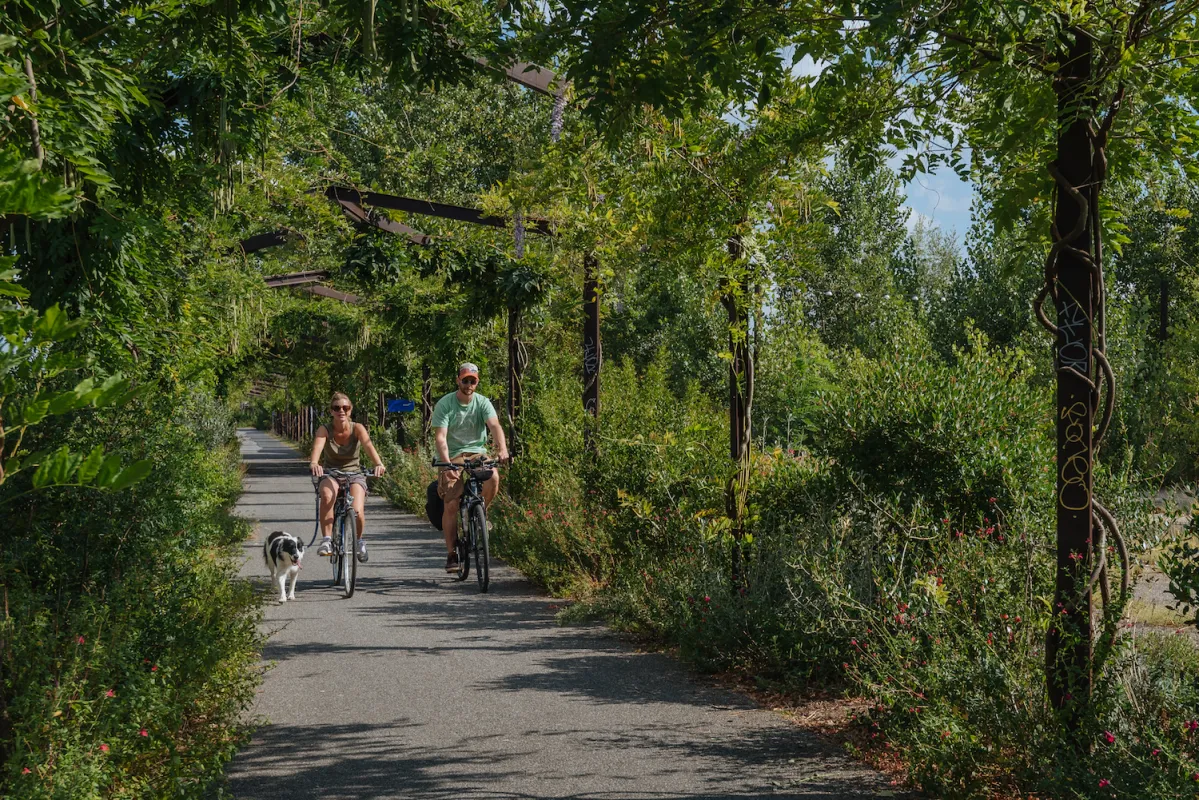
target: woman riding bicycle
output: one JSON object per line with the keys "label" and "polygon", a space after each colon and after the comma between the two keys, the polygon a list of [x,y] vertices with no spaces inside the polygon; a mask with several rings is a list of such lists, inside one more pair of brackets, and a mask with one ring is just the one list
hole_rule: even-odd
{"label": "woman riding bicycle", "polygon": [[[322,425],[317,429],[310,458],[311,473],[318,486],[320,498],[319,516],[323,538],[318,553],[321,557],[332,553],[333,510],[338,491],[338,480],[324,476],[324,467],[345,471],[360,471],[360,451],[364,447],[375,464],[373,473],[376,477],[384,475],[385,467],[372,442],[365,426],[351,420],[352,405],[348,397],[340,392],[334,392],[329,403],[333,421],[331,426]],[[368,562],[368,555],[364,539],[366,482],[362,473],[346,479],[357,521],[359,546],[356,555],[358,562]]]}

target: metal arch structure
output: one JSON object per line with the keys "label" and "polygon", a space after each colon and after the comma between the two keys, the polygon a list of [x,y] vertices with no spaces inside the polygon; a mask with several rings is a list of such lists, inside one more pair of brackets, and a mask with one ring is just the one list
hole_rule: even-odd
{"label": "metal arch structure", "polygon": [[[369,206],[505,229],[512,223],[506,218],[488,214],[478,209],[339,186],[325,188],[325,195],[338,204],[347,218],[359,225],[374,227],[402,237],[419,246],[430,246],[434,238],[404,224],[367,209]],[[587,411],[598,418],[599,362],[599,307],[595,281],[595,259],[590,257],[587,274],[592,292],[585,299],[588,320],[584,334],[585,341],[590,333],[595,357],[594,369],[585,376],[584,404]],[[517,62],[502,69],[506,78],[535,92],[555,99],[555,130],[560,130],[560,119],[564,98],[562,89],[552,90],[558,79],[554,72],[525,62]],[[324,269],[265,277],[264,281],[271,288],[295,287],[303,291],[353,304],[362,303],[361,298],[349,293],[339,291],[322,284],[331,276]],[[290,231],[271,231],[252,236],[240,242],[241,253],[246,254],[286,244]],[[556,235],[549,220],[533,217],[517,217],[518,234],[528,231],[548,236]],[[428,432],[430,375],[427,363],[422,369],[423,431]],[[514,375],[513,350],[521,350],[509,341],[509,395],[518,387],[519,377]],[[484,68],[493,69],[486,59],[478,58],[475,62]],[[510,340],[514,333],[510,320]]]}

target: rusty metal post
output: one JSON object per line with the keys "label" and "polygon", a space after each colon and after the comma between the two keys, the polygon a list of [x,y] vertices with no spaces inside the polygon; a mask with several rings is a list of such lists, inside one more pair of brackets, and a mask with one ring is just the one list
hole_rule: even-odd
{"label": "rusty metal post", "polygon": [[1089,578],[1094,555],[1092,551],[1093,426],[1098,384],[1093,353],[1094,290],[1091,257],[1094,252],[1087,197],[1097,199],[1091,189],[1095,180],[1092,141],[1088,128],[1091,114],[1092,41],[1086,32],[1075,29],[1068,55],[1056,75],[1059,117],[1056,169],[1071,190],[1059,185],[1054,223],[1056,230],[1068,245],[1057,253],[1055,293],[1058,335],[1055,357],[1057,372],[1057,487],[1056,518],[1057,560],[1053,615],[1046,646],[1048,692],[1053,706],[1060,711],[1066,727],[1077,730],[1092,689],[1092,600]]}
{"label": "rusty metal post", "polygon": [[523,310],[517,305],[513,304],[508,306],[508,354],[507,377],[507,411],[509,434],[508,438],[509,454],[514,455],[519,454],[522,443],[520,420],[523,403],[523,376],[527,363],[527,356],[521,336],[523,317]]}
{"label": "rusty metal post", "polygon": [[[745,303],[746,285],[727,287],[722,302],[726,310],[729,329],[729,344],[731,357],[729,367],[729,396],[730,456],[734,464],[734,471],[726,487],[726,511],[734,538],[739,542],[744,538],[749,481],[749,462],[752,428],[753,364],[748,345],[748,310]],[[736,260],[742,258],[743,252],[740,234],[729,237],[728,252]]]}
{"label": "rusty metal post", "polygon": [[585,414],[584,425],[584,451],[594,456],[597,451],[596,437],[600,410],[600,374],[602,363],[602,344],[600,330],[600,315],[598,274],[598,261],[594,253],[587,253],[584,257],[583,297],[584,301],[583,344],[583,386],[582,401]]}
{"label": "rusty metal post", "polygon": [[421,441],[427,445],[430,432],[431,417],[433,409],[431,381],[431,371],[429,366],[426,362],[422,367],[422,412]]}

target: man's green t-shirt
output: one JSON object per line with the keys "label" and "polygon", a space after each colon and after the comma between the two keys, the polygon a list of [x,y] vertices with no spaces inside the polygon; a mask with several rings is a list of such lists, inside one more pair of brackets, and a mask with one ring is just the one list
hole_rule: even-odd
{"label": "man's green t-shirt", "polygon": [[454,391],[443,396],[436,404],[431,419],[431,427],[435,429],[443,427],[447,428],[447,442],[449,453],[451,459],[463,453],[486,453],[487,437],[486,421],[498,416],[489,398],[474,393],[467,405],[462,405],[458,400]]}

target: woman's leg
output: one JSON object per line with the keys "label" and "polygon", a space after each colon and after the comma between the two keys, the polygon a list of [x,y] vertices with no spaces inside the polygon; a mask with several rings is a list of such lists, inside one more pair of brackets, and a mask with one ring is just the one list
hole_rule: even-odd
{"label": "woman's leg", "polygon": [[331,478],[323,478],[320,483],[318,490],[320,499],[318,516],[320,521],[322,536],[327,538],[332,536],[333,512],[334,503],[337,492],[337,483]]}
{"label": "woman's leg", "polygon": [[366,492],[366,488],[362,485],[358,483],[351,483],[349,488],[351,495],[353,508],[357,519],[358,527],[358,534],[359,538],[364,538],[365,532],[365,515],[364,508]]}

